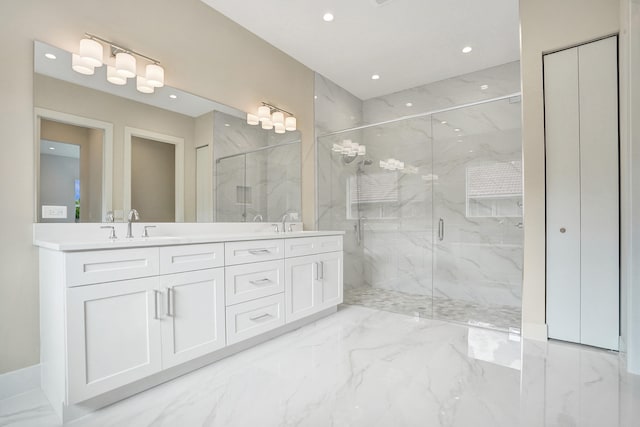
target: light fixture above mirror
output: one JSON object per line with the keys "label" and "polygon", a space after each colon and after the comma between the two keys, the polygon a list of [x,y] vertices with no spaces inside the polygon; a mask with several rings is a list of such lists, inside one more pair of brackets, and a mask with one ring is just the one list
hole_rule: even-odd
{"label": "light fixture above mirror", "polygon": [[[157,60],[128,48],[89,33],[85,33],[85,38],[80,41],[79,52],[72,55],[72,69],[80,74],[93,75],[96,68],[104,65],[104,45],[109,45],[111,57],[116,58],[112,61],[115,66],[107,65],[107,80],[111,83],[117,85],[125,85],[128,78],[136,78],[136,87],[139,92],[147,94],[153,93],[155,88],[164,86],[164,69]],[[150,62],[145,66],[145,76],[137,76],[136,56]]]}
{"label": "light fixture above mirror", "polygon": [[296,131],[297,127],[297,120],[292,113],[268,103],[262,102],[262,105],[257,109],[257,114],[247,113],[246,122],[250,125],[256,125],[261,124],[262,129],[268,130],[275,129],[275,133],[283,134],[287,131]]}

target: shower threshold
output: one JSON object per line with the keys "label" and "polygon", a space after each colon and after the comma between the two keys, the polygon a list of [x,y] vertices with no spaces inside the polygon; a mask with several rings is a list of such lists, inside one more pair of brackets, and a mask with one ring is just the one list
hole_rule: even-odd
{"label": "shower threshold", "polygon": [[360,306],[417,317],[440,320],[515,334],[520,334],[521,314],[520,307],[501,305],[488,306],[470,302],[426,295],[411,294],[393,290],[364,286],[344,289],[344,304]]}

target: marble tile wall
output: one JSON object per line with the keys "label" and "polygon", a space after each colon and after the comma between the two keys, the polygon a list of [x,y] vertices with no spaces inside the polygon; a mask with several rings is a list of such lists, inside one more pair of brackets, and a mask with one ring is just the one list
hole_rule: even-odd
{"label": "marble tile wall", "polygon": [[[366,286],[419,295],[430,295],[481,304],[519,308],[522,260],[521,198],[515,196],[507,200],[471,200],[475,210],[500,210],[502,217],[467,217],[466,176],[468,167],[499,164],[513,165],[516,170],[521,159],[520,103],[507,100],[432,116],[412,119],[326,136],[326,133],[515,93],[520,91],[519,63],[515,62],[357,103],[357,99],[321,76],[316,76],[316,131],[318,147],[318,225],[320,229],[335,228],[345,230],[345,288]],[[396,174],[397,201],[393,203],[361,203],[356,215],[353,206],[348,207],[349,180],[357,179],[357,167],[343,164],[339,156],[329,150],[333,143],[340,143],[344,138],[367,145],[367,157],[373,164],[364,168],[362,174],[375,181],[377,174]],[[389,158],[400,159],[411,173],[380,170],[379,161]],[[437,239],[438,221],[443,215],[448,233],[442,243]],[[362,240],[359,244],[355,231],[358,216],[362,217]]]}
{"label": "marble tile wall", "polygon": [[[367,123],[376,123],[409,115],[435,111],[442,109],[520,92],[520,63],[516,61],[467,74],[378,97],[365,100],[362,107],[363,115],[363,121]],[[486,89],[481,89],[486,85]],[[408,102],[412,106],[407,106]]]}

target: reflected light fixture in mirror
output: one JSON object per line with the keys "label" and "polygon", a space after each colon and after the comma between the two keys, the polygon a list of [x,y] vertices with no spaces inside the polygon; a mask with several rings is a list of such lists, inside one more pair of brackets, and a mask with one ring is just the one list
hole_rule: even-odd
{"label": "reflected light fixture in mirror", "polygon": [[282,134],[288,131],[297,131],[297,121],[293,114],[287,111],[268,103],[262,102],[262,105],[257,109],[257,114],[247,113],[246,118],[247,124],[252,125],[258,125],[261,121],[262,125],[262,129],[268,130],[275,129],[275,133]]}
{"label": "reflected light fixture in mirror", "polygon": [[107,80],[111,83],[115,85],[124,85],[127,83],[127,79],[118,73],[116,68],[111,66],[107,66]]}
{"label": "reflected light fixture in mirror", "polygon": [[72,54],[72,69],[76,72],[85,75],[93,75],[96,69],[86,61],[78,54]]}
{"label": "reflected light fixture in mirror", "polygon": [[[115,66],[108,65],[107,72],[107,80],[111,83],[117,85],[126,85],[128,78],[136,78],[136,88],[139,92],[147,94],[153,93],[155,88],[164,87],[164,69],[157,60],[89,33],[85,33],[85,38],[80,41],[79,53],[72,56],[72,69],[80,74],[93,75],[96,67],[101,67],[104,63],[103,59],[104,53],[104,43],[110,47],[111,56],[115,58]],[[137,76],[137,65],[136,56],[150,62],[145,68],[145,76]]]}

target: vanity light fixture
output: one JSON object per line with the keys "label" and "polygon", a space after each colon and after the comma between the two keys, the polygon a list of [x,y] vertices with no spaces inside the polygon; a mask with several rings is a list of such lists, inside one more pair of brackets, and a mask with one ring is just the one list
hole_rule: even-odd
{"label": "vanity light fixture", "polygon": [[295,131],[297,128],[297,121],[293,114],[287,111],[266,102],[262,102],[262,105],[257,110],[257,114],[247,113],[247,124],[252,125],[256,125],[261,124],[262,129],[269,130],[274,129],[277,134],[282,134],[288,131]]}
{"label": "vanity light fixture", "polygon": [[[116,58],[110,61],[113,65],[107,65],[107,79],[110,83],[118,85],[126,85],[128,78],[136,78],[136,89],[142,93],[153,93],[155,88],[164,86],[164,69],[157,60],[103,38],[85,32],[85,37],[80,42],[78,54],[72,54],[72,69],[80,74],[93,75],[96,67],[104,66],[104,45],[109,46],[111,57]],[[137,75],[137,64],[136,57],[141,58],[150,63],[146,65],[144,77]]]}
{"label": "vanity light fixture", "polygon": [[380,79],[380,75],[376,74],[375,74],[371,76],[371,79],[374,80],[378,80]]}
{"label": "vanity light fixture", "polygon": [[412,102],[408,102],[404,105],[407,107],[412,107],[413,105],[413,103]]}
{"label": "vanity light fixture", "polygon": [[323,15],[323,20],[326,22],[332,22],[334,19],[334,15],[332,13],[328,12]]}

